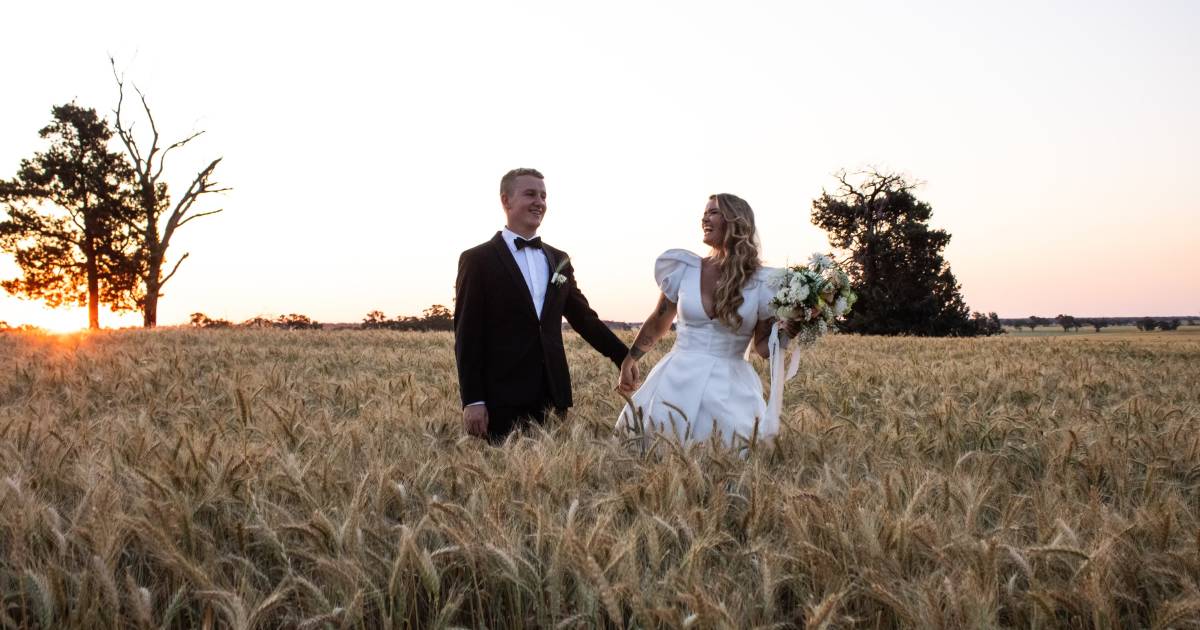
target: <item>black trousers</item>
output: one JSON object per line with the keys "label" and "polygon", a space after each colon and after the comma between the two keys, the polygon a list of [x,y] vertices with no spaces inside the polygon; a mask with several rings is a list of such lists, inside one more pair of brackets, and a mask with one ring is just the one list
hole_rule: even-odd
{"label": "black trousers", "polygon": [[515,406],[495,406],[487,403],[488,417],[488,440],[494,444],[501,444],[514,430],[523,430],[534,424],[543,425],[551,414],[564,417],[568,410],[556,408],[550,396],[546,373],[543,368],[540,387],[534,403]]}

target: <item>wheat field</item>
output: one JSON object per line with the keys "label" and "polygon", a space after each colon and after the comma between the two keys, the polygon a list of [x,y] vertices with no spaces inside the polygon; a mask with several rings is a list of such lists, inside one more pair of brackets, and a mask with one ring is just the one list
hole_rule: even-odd
{"label": "wheat field", "polygon": [[787,386],[781,436],[743,455],[708,444],[683,448],[616,438],[610,431],[618,410],[614,367],[573,335],[567,337],[577,402],[567,421],[496,447],[463,436],[449,333],[158,330],[67,336],[0,334],[0,625],[9,628],[354,628],[529,627],[1200,628],[1200,336],[1154,333],[1139,336],[955,340],[831,337],[805,355],[801,374]]}

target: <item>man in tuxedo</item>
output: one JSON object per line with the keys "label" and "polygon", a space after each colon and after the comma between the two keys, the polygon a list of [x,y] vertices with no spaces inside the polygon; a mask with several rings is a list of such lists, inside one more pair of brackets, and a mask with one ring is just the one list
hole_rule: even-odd
{"label": "man in tuxedo", "polygon": [[506,226],[486,242],[463,252],[459,258],[454,315],[456,357],[465,431],[500,443],[512,431],[531,422],[544,423],[549,409],[561,416],[573,404],[570,379],[561,332],[562,317],[593,347],[619,367],[629,349],[601,321],[577,286],[567,254],[542,242],[536,234],[547,210],[544,176],[534,169],[513,169],[501,179],[500,198],[506,217]]}

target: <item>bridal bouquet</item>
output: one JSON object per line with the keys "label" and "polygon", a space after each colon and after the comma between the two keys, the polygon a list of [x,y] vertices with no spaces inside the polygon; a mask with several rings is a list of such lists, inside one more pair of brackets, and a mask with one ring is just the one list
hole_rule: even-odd
{"label": "bridal bouquet", "polygon": [[814,253],[806,265],[795,265],[777,270],[769,280],[770,288],[776,291],[769,304],[780,322],[797,321],[802,324],[797,338],[803,343],[811,343],[826,332],[835,319],[849,312],[857,299],[856,295],[851,289],[848,275],[827,255]]}

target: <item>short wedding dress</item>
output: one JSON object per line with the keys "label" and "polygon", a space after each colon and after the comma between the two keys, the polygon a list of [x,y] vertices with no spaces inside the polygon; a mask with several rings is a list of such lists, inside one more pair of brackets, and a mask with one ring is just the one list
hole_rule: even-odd
{"label": "short wedding dress", "polygon": [[[769,438],[779,431],[778,394],[772,390],[772,411],[764,400],[762,381],[747,359],[756,323],[772,316],[769,304],[774,292],[766,281],[773,269],[760,268],[743,288],[743,302],[738,311],[743,324],[736,330],[706,314],[701,299],[701,257],[689,251],[674,248],[661,255],[655,262],[655,277],[663,294],[677,305],[676,338],[673,348],[653,368],[631,398],[636,411],[626,404],[617,422],[618,431],[668,434],[684,443],[708,441],[715,432],[726,445],[735,445],[743,441]],[[783,359],[772,342],[772,366]]]}

